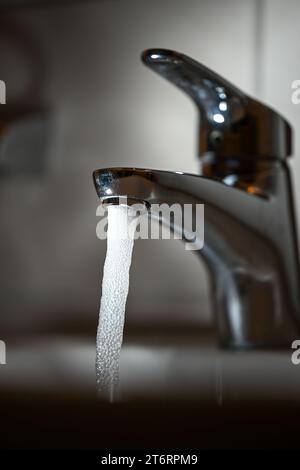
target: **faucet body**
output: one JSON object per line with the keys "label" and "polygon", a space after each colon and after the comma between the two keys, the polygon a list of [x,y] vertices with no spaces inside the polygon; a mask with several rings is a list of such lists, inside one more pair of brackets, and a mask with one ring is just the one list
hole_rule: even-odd
{"label": "faucet body", "polygon": [[[290,129],[288,123],[274,111],[250,98],[212,72],[188,58],[177,53],[161,50],[150,50],[143,54],[144,62],[169,79],[187,92],[198,104],[201,116],[200,151],[202,162],[202,175],[195,175],[155,170],[128,168],[112,168],[95,170],[94,178],[97,194],[103,203],[118,203],[117,198],[126,197],[129,201],[145,203],[150,211],[159,204],[181,204],[183,209],[185,204],[204,204],[204,247],[197,252],[206,264],[210,276],[212,304],[219,335],[219,342],[224,347],[241,348],[289,345],[299,331],[300,320],[299,277],[298,249],[289,169],[285,158],[290,152]],[[195,236],[202,237],[202,232]]]}

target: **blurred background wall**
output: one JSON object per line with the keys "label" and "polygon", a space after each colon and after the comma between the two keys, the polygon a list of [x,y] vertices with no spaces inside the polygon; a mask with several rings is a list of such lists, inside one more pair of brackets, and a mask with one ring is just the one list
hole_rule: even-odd
{"label": "blurred background wall", "polygon": [[[300,13],[300,3],[295,0],[188,0],[174,0],[100,1],[90,2],[31,2],[31,6],[14,7],[13,2],[3,2],[0,19],[0,48],[0,78],[7,83],[7,109],[21,101],[26,109],[43,107],[12,123],[0,137],[0,158],[10,169],[0,175],[0,306],[2,331],[26,330],[34,325],[47,328],[63,323],[65,328],[86,324],[96,324],[106,243],[96,238],[96,208],[98,203],[91,176],[93,169],[109,166],[134,166],[194,172],[199,169],[196,151],[197,114],[192,103],[176,89],[144,67],[140,60],[141,50],[151,47],[171,48],[188,54],[226,77],[251,95],[267,102],[290,120],[295,130],[295,158],[291,160],[298,216],[300,221],[299,188],[296,181],[300,171],[300,107],[291,103],[291,82],[300,77],[298,17]],[[209,287],[204,268],[195,254],[184,250],[184,245],[179,241],[145,241],[135,243],[128,307],[128,322],[183,324],[187,322],[210,322]],[[35,91],[25,93],[34,74]],[[39,137],[43,135],[47,144],[43,149]]]}

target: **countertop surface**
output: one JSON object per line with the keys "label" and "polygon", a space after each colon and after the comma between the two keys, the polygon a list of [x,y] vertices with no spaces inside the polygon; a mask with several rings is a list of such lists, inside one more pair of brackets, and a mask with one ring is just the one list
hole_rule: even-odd
{"label": "countertop surface", "polygon": [[[2,421],[6,430],[1,439],[3,447],[36,447],[61,447],[67,446],[98,447],[98,442],[111,447],[143,447],[146,441],[155,447],[162,445],[212,447],[260,447],[277,445],[287,447],[295,445],[300,412],[300,365],[294,365],[291,360],[293,349],[232,351],[218,349],[211,331],[179,331],[138,331],[126,332],[120,365],[121,373],[120,400],[111,404],[96,397],[95,374],[95,348],[94,339],[88,335],[41,335],[13,338],[7,342],[7,364],[0,367],[0,406]],[[26,432],[22,431],[26,422],[31,423]]]}

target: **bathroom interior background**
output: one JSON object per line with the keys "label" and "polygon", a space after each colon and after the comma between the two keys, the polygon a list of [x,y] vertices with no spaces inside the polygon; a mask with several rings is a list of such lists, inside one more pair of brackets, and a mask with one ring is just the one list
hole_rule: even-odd
{"label": "bathroom interior background", "polygon": [[[0,138],[0,260],[0,287],[1,335],[23,333],[33,328],[56,329],[96,328],[103,264],[107,243],[96,238],[96,208],[98,203],[91,176],[93,169],[109,166],[136,166],[198,173],[197,144],[197,113],[192,103],[174,87],[144,67],[140,60],[141,50],[151,47],[164,47],[184,52],[222,75],[250,94],[268,103],[288,118],[294,129],[294,157],[290,161],[294,185],[299,230],[300,214],[300,187],[297,181],[300,173],[300,107],[291,103],[291,82],[300,78],[300,31],[299,26],[300,4],[297,0],[224,0],[100,1],[88,2],[21,2],[5,1],[0,3],[0,77],[7,85],[7,109],[22,109],[28,112],[25,118],[12,120]],[[212,322],[209,304],[209,285],[204,268],[194,253],[185,251],[183,243],[176,240],[144,240],[135,243],[127,312],[128,325],[156,326],[208,325]]]}

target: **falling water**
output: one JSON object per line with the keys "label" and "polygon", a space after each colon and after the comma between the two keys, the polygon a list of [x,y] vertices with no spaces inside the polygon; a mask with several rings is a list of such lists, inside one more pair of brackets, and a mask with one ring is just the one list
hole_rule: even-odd
{"label": "falling water", "polygon": [[97,388],[98,394],[112,401],[116,398],[118,392],[119,378],[119,362],[123,337],[123,332],[125,317],[125,309],[129,286],[129,273],[131,262],[134,240],[134,234],[136,226],[136,219],[130,215],[130,210],[128,206],[112,205],[108,207],[107,252],[104,267],[102,286],[102,293],[97,334],[96,357],[96,366]]}

